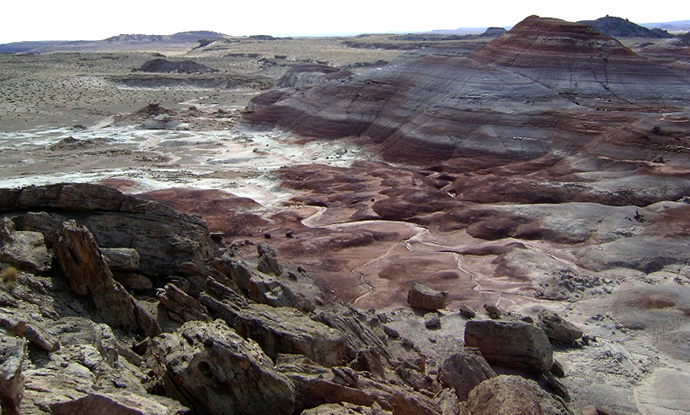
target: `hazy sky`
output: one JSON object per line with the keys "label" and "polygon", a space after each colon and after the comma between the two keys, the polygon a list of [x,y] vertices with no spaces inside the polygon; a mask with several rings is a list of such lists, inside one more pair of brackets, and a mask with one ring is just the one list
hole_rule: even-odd
{"label": "hazy sky", "polygon": [[0,30],[0,43],[28,40],[98,40],[122,33],[135,34],[169,34],[190,30],[211,30],[230,35],[270,34],[275,36],[288,35],[344,34],[419,31],[465,27],[512,26],[533,13],[545,17],[555,17],[571,21],[593,19],[607,15],[623,17],[637,23],[659,22],[690,19],[690,7],[687,0],[640,2],[629,0],[578,0],[570,1],[546,0],[423,0],[407,1],[347,0],[343,1],[313,0],[222,0],[180,1],[118,0],[103,2],[88,0],[25,0],[3,2],[0,11],[4,17]]}

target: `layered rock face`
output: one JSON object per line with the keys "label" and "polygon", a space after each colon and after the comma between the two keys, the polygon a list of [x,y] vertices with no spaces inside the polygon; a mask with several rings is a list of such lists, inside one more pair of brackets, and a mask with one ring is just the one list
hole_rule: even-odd
{"label": "layered rock face", "polygon": [[[362,137],[366,142],[378,144],[377,150],[385,158],[423,164],[455,159],[466,159],[481,155],[485,166],[494,165],[501,160],[533,159],[555,151],[560,152],[582,147],[602,131],[587,125],[586,117],[610,117],[595,110],[600,109],[641,109],[643,105],[674,106],[687,100],[690,84],[683,76],[637,55],[616,40],[596,31],[587,25],[531,16],[500,37],[469,55],[445,50],[403,55],[384,69],[356,74],[324,75],[310,85],[301,84],[299,90],[287,89],[255,98],[244,121],[250,125],[277,127],[307,137],[321,138]],[[617,125],[628,121],[619,117],[608,121]],[[313,78],[314,68],[304,68]],[[301,79],[293,73],[290,78]]]}

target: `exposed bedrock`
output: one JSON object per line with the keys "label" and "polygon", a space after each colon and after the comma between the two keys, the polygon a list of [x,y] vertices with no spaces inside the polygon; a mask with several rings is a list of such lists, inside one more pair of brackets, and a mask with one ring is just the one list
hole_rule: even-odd
{"label": "exposed bedrock", "polygon": [[66,219],[72,219],[87,227],[94,236],[99,247],[108,248],[131,248],[138,252],[140,259],[140,272],[152,277],[164,278],[181,273],[181,264],[190,262],[201,264],[218,250],[209,235],[206,224],[202,219],[176,211],[160,203],[130,196],[108,187],[89,184],[57,184],[44,186],[34,186],[21,189],[0,189],[0,212],[12,217],[18,230],[42,232],[46,240],[52,240],[54,234],[58,232]]}

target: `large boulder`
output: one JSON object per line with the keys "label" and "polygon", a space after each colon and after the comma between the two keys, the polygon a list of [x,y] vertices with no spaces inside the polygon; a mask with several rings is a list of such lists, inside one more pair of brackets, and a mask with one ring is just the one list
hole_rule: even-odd
{"label": "large boulder", "polygon": [[484,358],[491,364],[542,374],[548,373],[553,363],[553,349],[546,334],[539,328],[523,322],[515,322],[487,320],[482,321],[472,320],[467,322],[465,329],[464,336],[466,346],[478,348]]}
{"label": "large boulder", "polygon": [[445,308],[447,297],[447,293],[434,290],[419,282],[415,282],[409,291],[407,300],[411,307],[426,310],[436,310]]}
{"label": "large boulder", "polygon": [[552,415],[572,415],[573,413],[563,401],[543,391],[536,382],[516,376],[501,375],[490,379],[483,382],[470,393],[467,402],[461,406],[460,415],[508,415],[529,414]]}
{"label": "large boulder", "polygon": [[44,235],[38,232],[28,231],[16,231],[14,222],[5,216],[0,219],[0,261],[13,264],[33,272],[40,273],[48,271],[51,266],[52,257],[49,253],[44,241]]}
{"label": "large boulder", "polygon": [[272,362],[254,341],[243,339],[223,321],[218,320],[209,323],[194,321],[186,323],[173,333],[167,333],[153,339],[147,361],[159,379],[167,396],[178,400],[198,414],[241,414],[245,415],[260,414],[292,414],[295,406],[295,391],[291,382],[284,376],[275,371]]}
{"label": "large boulder", "polygon": [[496,376],[496,374],[485,359],[478,353],[471,349],[465,349],[463,352],[452,355],[445,360],[440,368],[438,376],[439,380],[445,385],[454,389],[459,401],[465,401],[472,390],[483,381]]}
{"label": "large boulder", "polygon": [[20,407],[24,392],[24,377],[22,372],[22,368],[26,355],[26,346],[27,342],[23,339],[6,336],[0,332],[0,401],[1,413],[5,415],[17,415],[21,413]]}
{"label": "large boulder", "polygon": [[77,224],[73,220],[64,223],[53,244],[58,263],[64,274],[68,278],[75,293],[88,297],[104,322],[116,328],[139,332],[148,336],[153,336],[159,334],[161,330],[157,322],[120,284],[116,282],[106,262],[101,253],[94,237],[88,229]]}
{"label": "large boulder", "polygon": [[550,340],[566,343],[570,343],[575,341],[582,337],[583,331],[572,323],[564,319],[556,313],[550,310],[543,310],[539,312],[538,317],[537,324],[544,332]]}

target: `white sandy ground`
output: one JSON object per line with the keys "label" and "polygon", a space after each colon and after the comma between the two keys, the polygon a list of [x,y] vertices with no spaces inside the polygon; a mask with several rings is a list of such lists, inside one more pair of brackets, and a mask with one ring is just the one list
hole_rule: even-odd
{"label": "white sandy ground", "polygon": [[[65,182],[93,182],[115,178],[136,180],[136,186],[127,192],[135,193],[180,186],[207,189],[222,189],[237,195],[251,198],[263,205],[271,205],[287,198],[293,193],[278,186],[273,171],[284,165],[312,163],[329,163],[335,165],[348,165],[352,160],[363,158],[362,151],[334,141],[315,141],[305,144],[297,144],[285,133],[249,133],[238,128],[228,131],[147,130],[136,126],[120,127],[97,125],[84,131],[67,128],[40,128],[15,132],[0,132],[0,187],[9,188]],[[66,148],[55,150],[50,149],[68,136],[80,141],[84,147]]]}

